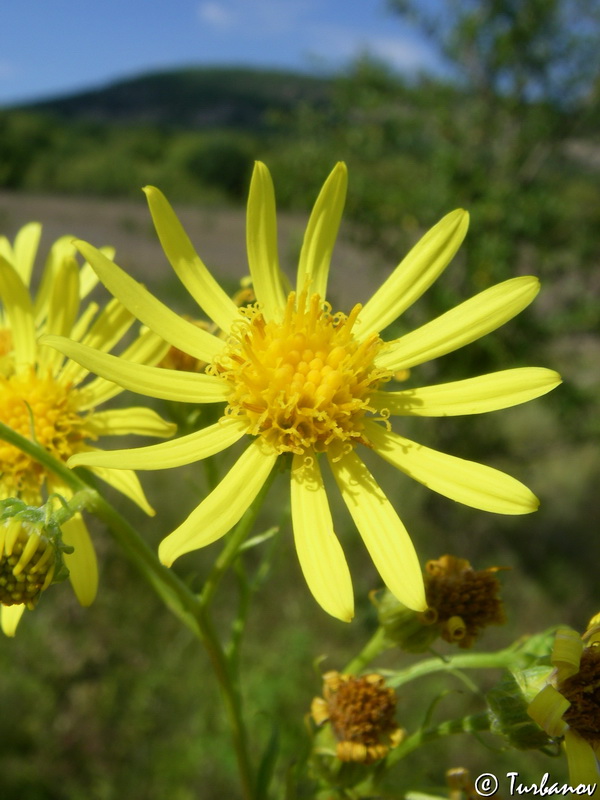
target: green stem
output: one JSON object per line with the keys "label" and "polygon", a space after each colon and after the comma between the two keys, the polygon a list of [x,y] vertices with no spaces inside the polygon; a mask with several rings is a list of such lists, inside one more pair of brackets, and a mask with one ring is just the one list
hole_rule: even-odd
{"label": "green stem", "polygon": [[343,673],[355,675],[361,672],[365,667],[369,663],[386,650],[390,648],[390,645],[383,628],[379,627],[371,638],[357,655],[343,668]]}
{"label": "green stem", "polygon": [[490,729],[490,720],[487,711],[476,714],[470,715],[457,719],[445,721],[436,726],[420,730],[408,737],[395,748],[388,753],[385,762],[385,768],[374,772],[356,788],[358,792],[357,797],[364,797],[370,794],[375,790],[383,775],[387,774],[388,770],[405,757],[422,746],[451,735],[463,733],[478,733]]}
{"label": "green stem", "polygon": [[57,460],[44,449],[35,442],[24,437],[0,421],[0,438],[8,442],[24,452],[61,478],[61,480],[75,492],[90,488],[87,484],[82,481],[73,471],[69,469],[61,462]]}
{"label": "green stem", "polygon": [[197,596],[178,578],[177,574],[160,563],[154,551],[120,513],[97,492],[93,501],[87,509],[107,524],[113,536],[130,560],[167,606],[196,636],[203,639],[203,631],[198,619],[200,610]]}
{"label": "green stem", "polygon": [[415,750],[424,745],[447,736],[462,733],[471,733],[489,730],[490,722],[488,712],[482,712],[477,714],[469,715],[463,718],[446,721],[434,727],[418,731],[407,738],[388,754],[386,762],[387,767],[391,766]]}
{"label": "green stem", "polygon": [[96,491],[88,487],[77,491],[66,502],[63,497],[60,506],[51,512],[56,524],[60,526],[78,513],[89,508],[95,498]]}
{"label": "green stem", "polygon": [[402,671],[396,672],[386,678],[387,685],[396,688],[418,678],[437,672],[451,672],[464,669],[482,669],[505,668],[516,664],[522,657],[513,644],[509,648],[491,653],[476,653],[460,654],[448,657],[436,657],[419,662]]}
{"label": "green stem", "polygon": [[220,687],[225,709],[228,717],[245,799],[250,800],[254,797],[254,780],[248,752],[248,739],[242,715],[240,699],[235,680],[231,676],[227,659],[217,633],[208,614],[208,609],[194,593],[177,577],[176,573],[161,564],[153,551],[130,525],[98,494],[97,500],[92,510],[109,525],[116,539],[166,605],[201,639],[207,651]]}
{"label": "green stem", "polygon": [[130,560],[167,606],[205,645],[219,683],[232,732],[233,743],[236,752],[244,800],[253,800],[255,793],[253,776],[248,751],[246,734],[239,699],[220,640],[208,616],[205,604],[177,577],[176,573],[162,565],[156,555],[139,534],[104,498],[61,462],[56,460],[43,448],[0,422],[0,437],[22,450],[58,476],[77,496],[77,510],[84,508],[94,513],[107,524],[111,532]]}

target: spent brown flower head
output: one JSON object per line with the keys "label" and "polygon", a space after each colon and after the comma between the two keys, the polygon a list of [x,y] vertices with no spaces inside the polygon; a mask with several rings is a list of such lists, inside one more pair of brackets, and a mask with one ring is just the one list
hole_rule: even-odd
{"label": "spent brown flower head", "polygon": [[329,722],[337,742],[336,755],[342,761],[352,761],[366,764],[384,758],[390,750],[398,745],[404,736],[404,731],[398,727],[395,720],[396,698],[394,690],[386,686],[383,676],[374,673],[359,677],[331,671],[323,675],[323,697],[314,698],[311,707],[311,714],[318,727]]}
{"label": "spent brown flower head", "polygon": [[566,678],[559,683],[558,690],[571,704],[562,717],[572,730],[576,731],[583,739],[596,748],[600,745],[600,643],[596,642],[582,650],[578,673]]}
{"label": "spent brown flower head", "polygon": [[493,624],[501,624],[505,622],[505,615],[500,595],[500,584],[495,574],[504,567],[492,567],[482,570],[474,570],[468,560],[449,555],[444,555],[438,559],[428,561],[425,570],[425,585],[428,608],[421,616],[422,621],[428,624],[438,624],[443,639],[462,648],[470,648],[484,627]]}

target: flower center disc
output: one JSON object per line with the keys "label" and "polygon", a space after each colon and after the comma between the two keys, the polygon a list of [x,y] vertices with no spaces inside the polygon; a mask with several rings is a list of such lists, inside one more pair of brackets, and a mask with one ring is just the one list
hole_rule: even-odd
{"label": "flower center disc", "polygon": [[[42,378],[32,370],[8,378],[0,377],[0,421],[27,438],[35,441],[57,459],[65,461],[78,449],[78,444],[90,435],[85,429],[85,419],[76,412],[80,393],[57,381],[49,374]],[[0,484],[2,496],[20,496],[27,502],[37,503],[39,499],[39,490],[46,476],[45,468],[35,460],[13,445],[0,440],[0,463],[1,467]]]}
{"label": "flower center disc", "polygon": [[226,379],[231,388],[226,415],[247,417],[250,426],[249,432],[263,437],[278,453],[287,452],[302,454],[311,447],[318,451],[327,450],[338,458],[363,439],[363,418],[366,412],[375,412],[369,405],[370,394],[384,381],[390,378],[390,373],[374,366],[373,361],[383,341],[374,333],[360,342],[353,336],[352,329],[361,306],[357,305],[348,316],[341,313],[331,314],[331,307],[315,293],[307,304],[304,292],[297,300],[293,291],[288,297],[283,322],[266,321],[257,305],[239,309],[246,319],[235,325],[224,353],[218,356],[206,372]]}

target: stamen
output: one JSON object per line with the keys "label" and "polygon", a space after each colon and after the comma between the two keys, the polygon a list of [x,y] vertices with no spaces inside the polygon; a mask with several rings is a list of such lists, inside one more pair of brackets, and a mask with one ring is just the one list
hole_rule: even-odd
{"label": "stamen", "polygon": [[[78,410],[85,400],[84,394],[56,378],[50,372],[40,375],[32,368],[26,372],[8,377],[0,376],[0,420],[22,435],[35,441],[57,459],[65,461],[79,449],[84,439],[96,439],[95,435],[87,427],[88,416]],[[0,455],[2,490],[5,496],[17,496],[28,502],[39,503],[40,489],[46,478],[45,468],[18,448],[5,442],[0,442]]]}
{"label": "stamen", "polygon": [[333,446],[337,458],[360,442],[365,443],[363,416],[377,412],[368,402],[372,392],[391,376],[389,372],[374,367],[373,361],[382,343],[376,334],[359,343],[353,336],[352,329],[361,307],[356,305],[349,315],[331,313],[331,306],[314,293],[308,302],[305,290],[298,297],[297,308],[295,292],[289,293],[282,322],[266,321],[258,305],[244,307],[241,320],[233,325],[234,332],[224,351],[206,371],[229,382],[230,393],[226,416],[246,416],[250,434],[260,435],[278,452],[304,453],[310,447],[320,452]]}

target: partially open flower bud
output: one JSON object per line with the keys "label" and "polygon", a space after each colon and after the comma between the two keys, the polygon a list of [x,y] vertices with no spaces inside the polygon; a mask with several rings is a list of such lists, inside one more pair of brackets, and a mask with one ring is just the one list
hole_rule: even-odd
{"label": "partially open flower bud", "polygon": [[51,584],[57,565],[57,552],[55,544],[46,536],[42,525],[38,525],[15,518],[11,518],[0,524],[0,603],[7,606],[14,605],[24,605],[30,609],[34,608],[41,594]]}

